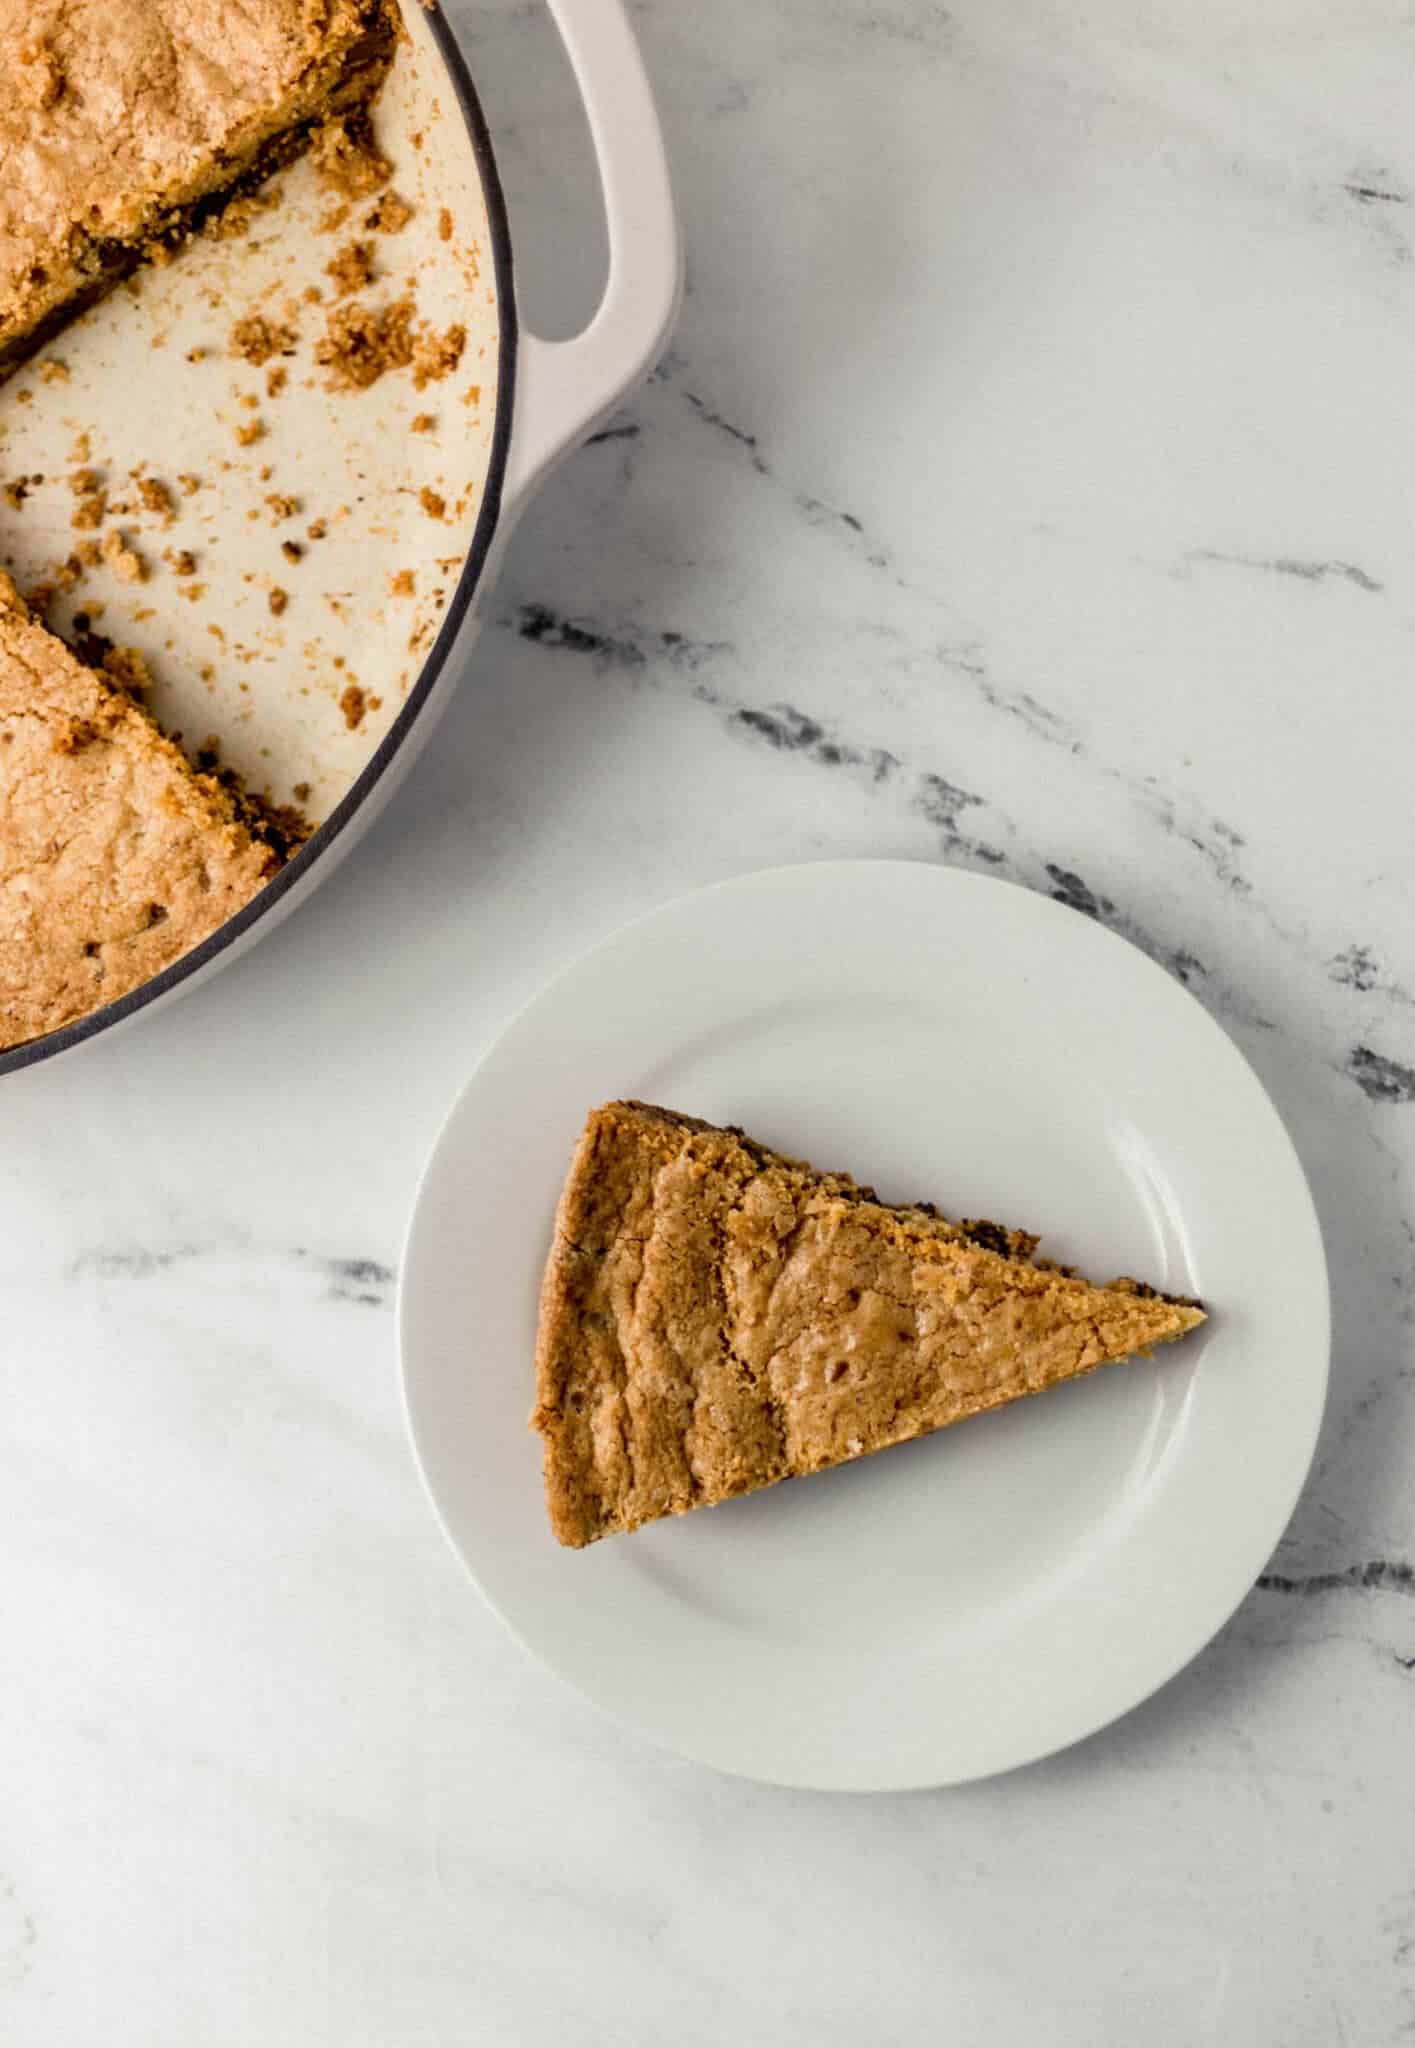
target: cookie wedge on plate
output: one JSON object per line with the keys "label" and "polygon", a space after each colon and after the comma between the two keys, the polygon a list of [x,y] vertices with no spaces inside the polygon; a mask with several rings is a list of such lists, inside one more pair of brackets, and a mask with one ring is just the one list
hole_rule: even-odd
{"label": "cookie wedge on plate", "polygon": [[591,1114],[563,1189],[542,1290],[532,1425],[544,1436],[547,1507],[557,1540],[573,1547],[898,1445],[1182,1336],[1205,1320],[1202,1307],[1125,1278],[1100,1287],[1035,1257],[1036,1237],[987,1222],[949,1222],[928,1205],[886,1206],[852,1180],[773,1153],[737,1132],[636,1102],[614,1102]]}

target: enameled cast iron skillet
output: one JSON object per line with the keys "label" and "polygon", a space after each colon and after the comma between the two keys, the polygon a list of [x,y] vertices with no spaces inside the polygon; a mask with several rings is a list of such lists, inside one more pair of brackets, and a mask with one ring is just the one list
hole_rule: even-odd
{"label": "enameled cast iron skillet", "polygon": [[476,523],[429,648],[392,722],[313,836],[251,903],[199,946],[140,988],[66,1027],[0,1055],[0,1075],[28,1067],[129,1023],[209,976],[294,910],[333,869],[387,804],[446,707],[476,636],[478,607],[518,517],[552,468],[593,430],[655,362],[671,329],[681,293],[681,247],[661,133],[648,82],[622,0],[549,0],[579,86],[599,167],[608,227],[609,273],[601,304],[586,330],[567,342],[550,343],[525,330],[518,319],[511,235],[488,128],[454,33],[440,13],[403,0],[414,60],[450,88],[440,146],[466,157],[455,168],[463,190],[481,197],[488,245],[481,278],[489,284],[496,364],[494,414],[484,440]]}

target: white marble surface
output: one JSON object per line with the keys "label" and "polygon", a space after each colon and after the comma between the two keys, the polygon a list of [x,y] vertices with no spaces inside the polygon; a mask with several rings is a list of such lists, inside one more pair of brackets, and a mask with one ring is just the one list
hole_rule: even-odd
{"label": "white marble surface", "polygon": [[[334,883],[243,963],[134,1033],[5,1082],[0,1110],[0,1495],[5,1502],[0,1705],[0,2038],[15,2048],[431,2048],[633,2043],[1384,2044],[1415,2035],[1415,977],[1410,477],[1415,471],[1415,28],[1398,0],[1007,0],[647,1],[635,9],[662,93],[690,244],[691,292],[661,376],[549,489],[520,534],[441,743]],[[1328,1231],[1337,1315],[1332,1400],[1313,1481],[1268,1577],[1199,1662],[1129,1720],[1060,1759],[964,1792],[870,1802],[788,1795],[714,1778],[621,1734],[533,1666],[465,1586],[424,1505],[404,1441],[395,1381],[392,1276],[416,1174],[450,1096],[487,1040],[550,970],[631,913],[715,875],[821,853],[890,853],[982,865],[1084,904],[1172,966],[1235,1034],[1291,1122]],[[599,249],[572,100],[536,4],[487,0],[462,14],[507,170],[533,309],[565,326],[591,295]]]}

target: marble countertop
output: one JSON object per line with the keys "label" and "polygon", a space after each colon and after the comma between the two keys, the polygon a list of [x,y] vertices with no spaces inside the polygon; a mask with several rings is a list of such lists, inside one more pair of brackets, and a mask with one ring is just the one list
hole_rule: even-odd
{"label": "marble countertop", "polygon": [[[634,8],[664,106],[691,256],[684,319],[661,373],[550,485],[519,533],[441,740],[340,875],[250,957],[136,1031],[4,1082],[0,1118],[0,1489],[6,1504],[0,1740],[0,2036],[14,2048],[438,2048],[573,2042],[780,2043],[1392,2043],[1415,2033],[1415,925],[1412,921],[1415,583],[1407,534],[1415,445],[1415,32],[1407,6],[950,0],[643,0]],[[869,1801],[788,1794],[716,1778],[624,1735],[534,1666],[468,1589],[427,1512],[404,1437],[395,1372],[393,1273],[416,1176],[450,1097],[486,1043],[548,973],[631,914],[712,877],[826,853],[903,855],[985,867],[1065,899],[1136,940],[1186,982],[1240,1043],[1284,1113],[1314,1181],[1336,1297],[1332,1399],[1310,1487],[1267,1575],[1205,1655],[1138,1713],[1064,1757],[962,1792]],[[533,318],[566,331],[591,302],[601,253],[583,134],[546,15],[528,0],[464,0],[459,14],[502,155]]]}

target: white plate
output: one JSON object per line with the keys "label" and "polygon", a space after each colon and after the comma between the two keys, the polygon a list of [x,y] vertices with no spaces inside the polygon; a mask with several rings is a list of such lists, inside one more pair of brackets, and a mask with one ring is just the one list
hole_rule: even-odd
{"label": "white plate", "polygon": [[[1266,1094],[1232,1043],[1185,990],[1129,944],[1050,900],[993,880],[921,864],[852,861],[752,874],[668,906],[619,933],[542,993],[485,1059],[452,1111],[423,1180],[406,1251],[400,1310],[405,1390],[417,1455],[448,1537],[487,1596],[531,1649],[596,1702],[669,1747],[725,1770],[800,1787],[891,1789],[957,1782],[1022,1764],[1088,1735],[1139,1702],[1192,1657],[1238,1605],[1281,1533],[1306,1475],[1324,1403],[1329,1347],[1328,1289],[1319,1229],[1299,1161]],[[1046,1232],[1045,1249],[1101,1278],[1125,1271],[1206,1300],[1213,1320],[1185,1344],[842,1470],[572,1552],[556,1547],[544,1519],[538,1440],[528,1432],[537,1291],[559,1185],[587,1110],[613,1096],[635,1096],[745,1128],[769,1144],[872,1181],[886,1199],[934,1198],[946,1212],[990,1216]]]}

